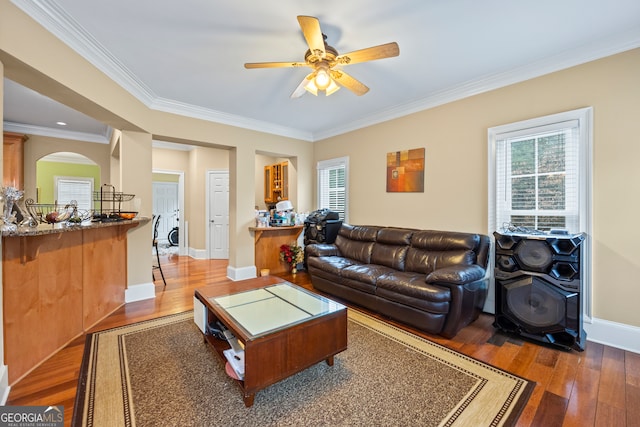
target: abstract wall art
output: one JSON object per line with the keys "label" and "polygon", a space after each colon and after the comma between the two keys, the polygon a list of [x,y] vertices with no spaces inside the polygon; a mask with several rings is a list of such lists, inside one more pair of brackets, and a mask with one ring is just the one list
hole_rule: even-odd
{"label": "abstract wall art", "polygon": [[387,181],[386,192],[424,192],[425,147],[407,150],[387,153]]}

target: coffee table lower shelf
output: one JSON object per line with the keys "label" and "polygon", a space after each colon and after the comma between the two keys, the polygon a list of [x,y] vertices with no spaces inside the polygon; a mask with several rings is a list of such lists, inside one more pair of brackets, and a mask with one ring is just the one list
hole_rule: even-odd
{"label": "coffee table lower shelf", "polygon": [[[329,366],[333,366],[334,356],[347,349],[347,309],[342,310],[279,330],[251,340],[245,340],[234,324],[226,319],[217,318],[207,305],[207,322],[221,321],[226,327],[230,329],[243,345],[245,354],[245,371],[244,380],[235,380],[241,389],[245,406],[249,408],[253,405],[255,394],[259,391],[305,369],[324,360]],[[222,352],[231,347],[227,342],[209,334],[204,334],[204,342],[209,343],[216,351],[224,363],[228,361]]]}

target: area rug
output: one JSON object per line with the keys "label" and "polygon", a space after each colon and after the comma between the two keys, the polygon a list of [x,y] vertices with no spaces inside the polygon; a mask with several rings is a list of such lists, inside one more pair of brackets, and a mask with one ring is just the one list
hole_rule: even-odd
{"label": "area rug", "polygon": [[257,393],[252,407],[245,408],[239,386],[225,372],[224,363],[204,340],[202,334],[193,321],[192,312],[169,316],[91,334],[87,338],[72,422],[73,426],[374,426],[507,426],[514,425],[534,386],[531,382],[411,334],[354,310],[348,309],[348,349],[336,355],[333,367],[323,362]]}

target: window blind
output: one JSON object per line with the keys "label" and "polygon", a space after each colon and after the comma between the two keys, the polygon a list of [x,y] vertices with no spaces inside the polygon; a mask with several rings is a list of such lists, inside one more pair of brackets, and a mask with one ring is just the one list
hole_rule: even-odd
{"label": "window blind", "polygon": [[543,231],[554,229],[565,229],[572,233],[580,231],[579,180],[579,120],[570,120],[537,127],[517,130],[496,135],[495,155],[496,161],[496,202],[495,211],[497,228],[502,229],[511,226]]}
{"label": "window blind", "polygon": [[85,210],[89,210],[92,208],[93,194],[93,178],[77,178],[55,177],[56,188],[55,197],[59,205],[69,204],[73,200],[75,200],[79,209]]}
{"label": "window blind", "polygon": [[327,208],[338,213],[341,220],[347,221],[347,196],[348,158],[340,158],[322,161],[318,162],[317,166],[318,198],[318,208],[321,209]]}

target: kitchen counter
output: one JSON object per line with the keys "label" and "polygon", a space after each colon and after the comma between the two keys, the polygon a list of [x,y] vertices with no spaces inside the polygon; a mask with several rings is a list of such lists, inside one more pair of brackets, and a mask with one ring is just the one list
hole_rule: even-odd
{"label": "kitchen counter", "polygon": [[[141,217],[136,219],[111,222],[99,222],[73,226],[43,224],[34,229],[2,233],[2,279],[4,322],[5,363],[8,367],[9,385],[13,384],[53,354],[124,304],[125,292],[127,285],[127,230],[149,222],[149,218]],[[149,256],[151,256],[151,232],[149,234]]]}
{"label": "kitchen counter", "polygon": [[130,220],[99,222],[94,222],[86,221],[77,225],[69,225],[64,222],[53,224],[40,224],[34,228],[21,228],[16,231],[2,231],[2,237],[31,236],[60,233],[72,231],[76,231],[125,225],[137,226],[139,224],[145,224],[151,220],[147,217],[137,217]]}

